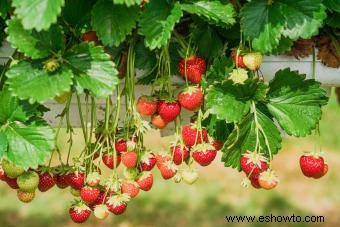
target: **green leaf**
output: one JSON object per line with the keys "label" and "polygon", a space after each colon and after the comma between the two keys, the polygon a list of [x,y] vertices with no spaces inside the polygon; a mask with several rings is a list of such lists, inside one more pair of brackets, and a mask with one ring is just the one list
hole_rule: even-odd
{"label": "green leaf", "polygon": [[12,47],[16,48],[27,56],[28,56],[34,59],[48,57],[52,52],[57,52],[63,48],[64,42],[64,37],[61,30],[57,25],[53,26],[47,31],[38,32],[31,30],[25,30],[22,26],[21,22],[17,19],[13,19],[8,21],[8,31],[7,29],[8,36],[7,40],[11,43]]}
{"label": "green leaf", "polygon": [[82,90],[88,89],[92,94],[98,98],[102,98],[112,94],[113,90],[118,83],[118,72],[113,61],[111,61],[110,56],[104,52],[103,47],[95,46],[91,43],[84,42],[73,48],[66,54],[65,59],[73,70],[77,84]]}
{"label": "green leaf", "polygon": [[145,45],[151,49],[159,48],[167,44],[170,38],[175,25],[179,21],[183,13],[180,4],[176,2],[174,5],[168,4],[166,0],[151,0],[146,6],[139,23],[140,27],[140,33],[145,36]]}
{"label": "green leaf", "polygon": [[231,59],[224,56],[214,59],[213,64],[211,64],[203,78],[202,85],[205,88],[217,82],[218,81],[222,81],[228,78],[230,72],[232,72],[234,65]]}
{"label": "green leaf", "polygon": [[328,16],[326,20],[325,21],[326,24],[331,27],[334,28],[340,29],[340,13],[338,12],[331,12],[333,13],[328,13]]}
{"label": "green leaf", "polygon": [[209,135],[215,139],[217,139],[221,141],[225,141],[227,139],[231,132],[233,128],[223,120],[218,120],[216,116],[217,115],[210,115],[209,117],[202,122],[203,126],[207,129]]}
{"label": "green leaf", "polygon": [[135,65],[137,69],[141,70],[140,73],[141,77],[139,78],[138,79],[137,83],[143,85],[150,84],[155,80],[157,71],[157,59],[156,55],[154,51],[150,51],[150,49],[146,48],[143,41],[141,40],[136,44],[135,49],[135,55],[136,53],[135,60]]}
{"label": "green leaf", "polygon": [[18,18],[22,20],[23,27],[26,29],[31,29],[35,28],[38,31],[45,30],[49,28],[51,24],[55,23],[57,20],[57,16],[60,14],[62,6],[64,5],[64,0],[12,0],[12,6],[16,8],[15,12]]}
{"label": "green leaf", "polygon": [[278,45],[282,36],[285,36],[293,40],[295,40],[301,37],[305,39],[317,34],[319,29],[322,25],[323,20],[326,18],[325,7],[321,4],[322,0],[302,0],[298,1],[292,0],[278,0],[274,1],[260,0],[254,0],[247,3],[242,7],[240,14],[241,18],[241,28],[247,38],[252,39],[253,48],[264,53],[268,53],[275,49]]}
{"label": "green leaf", "polygon": [[329,9],[333,11],[335,11],[339,13],[340,13],[340,0],[323,0],[323,4]]}
{"label": "green leaf", "polygon": [[51,153],[55,146],[54,141],[54,133],[52,129],[48,126],[24,125],[18,122],[13,122],[6,127],[4,132],[6,135],[8,143],[8,149],[5,156],[9,161],[16,165],[23,167],[24,169],[35,168],[42,164],[50,157]]}
{"label": "green leaf", "polygon": [[142,0],[113,0],[113,3],[116,4],[124,4],[128,6],[135,5],[140,5],[142,2]]}
{"label": "green leaf", "polygon": [[70,85],[72,85],[72,72],[68,68],[62,67],[54,73],[49,73],[44,69],[43,69],[41,64],[31,64],[28,62],[23,61],[13,66],[7,71],[6,75],[9,79],[5,82],[9,85],[9,89],[13,94],[21,99],[29,99],[29,103],[37,102],[41,103],[70,90]]}
{"label": "green leaf", "polygon": [[208,20],[208,22],[221,25],[231,25],[235,23],[235,13],[234,8],[232,4],[222,4],[221,2],[217,1],[198,1],[191,4],[181,4],[182,11],[183,10],[189,12],[187,13],[195,14],[204,18]]}
{"label": "green leaf", "polygon": [[199,48],[198,49],[198,54],[208,60],[220,55],[220,54],[224,49],[224,45],[222,41],[215,30],[210,26],[206,24],[203,24],[203,26],[194,27],[192,35],[193,38],[192,38],[195,43]]}
{"label": "green leaf", "polygon": [[273,49],[271,53],[275,55],[278,55],[283,54],[291,50],[291,46],[292,47],[294,42],[290,39],[286,37],[282,36],[278,44],[275,48],[276,49]]}
{"label": "green leaf", "polygon": [[0,131],[0,159],[2,158],[4,154],[7,150],[8,143],[7,140],[6,134],[4,132]]}
{"label": "green leaf", "polygon": [[[225,164],[225,166],[229,166],[240,169],[240,159],[241,155],[247,151],[254,151],[256,146],[256,125],[255,116],[258,123],[259,147],[261,153],[270,159],[273,155],[277,153],[281,146],[282,139],[281,138],[280,133],[273,121],[266,115],[257,108],[256,114],[250,113],[236,126],[228,138],[224,145],[222,149],[223,154],[222,156],[222,160]],[[270,152],[268,148],[267,143],[269,144]]]}
{"label": "green leaf", "polygon": [[0,17],[3,17],[1,18],[6,19],[7,14],[10,8],[10,4],[9,0],[1,0],[0,3]]}
{"label": "green leaf", "polygon": [[81,28],[86,24],[90,24],[91,15],[91,11],[93,6],[96,2],[96,0],[85,0],[87,1],[81,0],[74,0],[68,1],[70,0],[66,1],[65,0],[65,5],[63,9],[62,10],[61,17],[62,15],[63,20],[67,22],[67,24],[71,25],[72,29]]}
{"label": "green leaf", "polygon": [[19,104],[17,98],[12,96],[8,89],[6,87],[4,90],[0,91],[0,107],[1,105],[0,112],[0,123],[4,123],[7,121],[16,121],[14,120],[22,121],[26,121],[27,117],[25,113]]}
{"label": "green leaf", "polygon": [[267,106],[270,112],[275,118],[279,124],[289,135],[300,136],[305,136],[311,133],[311,132],[316,126],[321,116],[321,106],[326,105],[328,100],[326,93],[320,86],[320,83],[313,80],[305,80],[305,75],[298,74],[296,71],[292,71],[288,68],[277,72],[274,79],[269,83],[270,89],[268,93],[269,99]]}
{"label": "green leaf", "polygon": [[117,46],[125,40],[126,36],[132,33],[132,31],[136,26],[136,22],[139,17],[139,6],[128,7],[125,5],[115,5],[111,2],[106,0],[100,0],[94,7],[92,13],[92,25],[101,41],[106,45],[113,45]]}
{"label": "green leaf", "polygon": [[216,115],[218,120],[224,120],[228,123],[233,122],[239,122],[243,117],[249,110],[250,104],[249,100],[244,100],[242,91],[241,91],[239,86],[235,86],[231,80],[226,80],[222,84],[213,86],[212,88],[208,89],[207,94],[205,97],[206,101],[206,106],[208,110],[211,114]]}

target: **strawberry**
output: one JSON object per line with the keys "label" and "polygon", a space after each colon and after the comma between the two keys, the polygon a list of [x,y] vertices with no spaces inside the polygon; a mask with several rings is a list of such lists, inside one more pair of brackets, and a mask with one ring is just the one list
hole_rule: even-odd
{"label": "strawberry", "polygon": [[261,187],[267,190],[269,190],[273,188],[278,184],[279,180],[278,178],[272,170],[268,169],[267,171],[261,172],[258,178],[258,182]]}
{"label": "strawberry", "polygon": [[54,180],[58,188],[63,189],[69,186],[68,182],[67,181],[67,175],[63,174],[56,174],[52,177],[54,177]]}
{"label": "strawberry", "polygon": [[123,139],[118,139],[120,140],[116,141],[115,146],[116,152],[119,154],[123,152],[126,152],[127,150],[127,144],[125,140]]}
{"label": "strawberry", "polygon": [[70,190],[71,194],[75,197],[80,197],[80,190],[76,189],[75,189],[71,187]]}
{"label": "strawberry", "polygon": [[313,178],[317,179],[320,178],[325,175],[328,171],[328,164],[326,163],[324,163],[324,166],[323,173],[318,175],[313,176]]}
{"label": "strawberry", "polygon": [[140,188],[139,190],[139,186],[136,182],[132,181],[124,181],[122,184],[121,190],[123,194],[124,193],[128,195],[132,198],[136,197],[138,195]]}
{"label": "strawberry", "polygon": [[175,120],[180,113],[181,109],[181,107],[178,101],[160,101],[158,104],[158,112],[162,119],[167,122],[171,122],[171,121]]}
{"label": "strawberry", "polygon": [[240,157],[240,165],[242,170],[248,175],[256,175],[268,169],[267,162],[266,160],[261,154],[253,152],[248,151]]}
{"label": "strawberry", "polygon": [[81,36],[81,40],[87,42],[98,42],[98,38],[95,31],[89,31],[85,33]]}
{"label": "strawberry", "polygon": [[102,204],[98,204],[100,205],[96,205],[94,208],[94,213],[95,217],[102,220],[106,218],[107,218],[108,214],[109,216],[109,211],[106,205]]}
{"label": "strawberry", "polygon": [[181,106],[186,109],[192,111],[196,111],[200,106],[202,102],[204,97],[203,94],[202,89],[195,86],[189,86],[183,91],[178,94],[178,100]]}
{"label": "strawberry", "polygon": [[138,156],[135,152],[131,151],[127,152],[122,153],[122,155],[121,160],[124,165],[128,168],[132,168],[136,166],[138,160]]}
{"label": "strawberry", "polygon": [[161,129],[165,128],[167,126],[168,122],[163,119],[159,114],[154,114],[153,116],[152,114],[151,121],[152,125],[156,128]]}
{"label": "strawberry", "polygon": [[208,165],[215,159],[217,152],[213,146],[207,143],[202,143],[204,144],[200,144],[196,145],[192,148],[193,152],[192,151],[192,156],[195,161],[202,166],[206,166]]}
{"label": "strawberry", "polygon": [[32,192],[26,192],[19,189],[18,191],[17,189],[17,195],[18,199],[22,202],[27,203],[31,202],[34,198],[35,197],[35,193],[34,191]]}
{"label": "strawberry", "polygon": [[259,182],[259,174],[253,174],[249,176],[249,180],[250,180],[252,186],[257,189],[261,188],[261,186]]}
{"label": "strawberry", "polygon": [[60,67],[60,63],[59,63],[58,59],[57,59],[53,57],[51,57],[51,58],[45,61],[44,64],[44,69],[45,69],[49,72],[53,72],[57,71]]}
{"label": "strawberry", "polygon": [[179,73],[183,78],[187,77],[188,81],[195,84],[199,84],[200,83],[202,79],[202,75],[205,73],[206,69],[206,63],[204,59],[198,56],[193,55],[185,59],[183,59],[178,63],[177,68]]}
{"label": "strawberry", "polygon": [[19,189],[19,187],[17,183],[17,178],[9,178],[6,174],[5,177],[4,181],[13,189]]}
{"label": "strawberry", "polygon": [[217,151],[222,149],[222,148],[224,144],[224,142],[219,140],[213,140],[212,144],[215,148]]}
{"label": "strawberry", "polygon": [[201,131],[199,130],[195,127],[193,125],[187,124],[182,129],[182,137],[183,141],[186,146],[190,147],[196,144],[199,144],[203,142],[208,142],[207,131],[203,127]]}
{"label": "strawberry", "polygon": [[33,192],[37,189],[39,182],[39,176],[36,172],[30,171],[29,171],[20,175],[17,179],[17,183],[21,191],[28,192]]}
{"label": "strawberry", "polygon": [[66,102],[69,98],[71,93],[69,91],[65,91],[67,92],[64,92],[59,95],[54,97],[54,99],[57,103],[62,104],[66,103]]}
{"label": "strawberry", "polygon": [[163,178],[164,179],[166,180],[172,178],[177,173],[177,169],[176,165],[172,162],[171,161],[167,161],[161,165],[159,169]]}
{"label": "strawberry", "polygon": [[130,196],[126,194],[120,194],[116,195],[113,195],[109,197],[105,204],[108,207],[109,211],[117,215],[124,213],[127,207],[127,202],[131,201],[130,200]]}
{"label": "strawberry", "polygon": [[151,171],[154,167],[156,163],[156,159],[154,154],[149,152],[144,152],[141,157],[141,169],[144,171]]}
{"label": "strawberry", "polygon": [[[231,54],[233,61],[237,68],[246,68],[246,66],[243,61],[243,56],[240,52],[237,56],[237,50],[235,49],[233,49],[231,53]],[[236,59],[237,57],[237,61]]]}
{"label": "strawberry", "polygon": [[85,176],[84,178],[84,173],[78,172],[73,172],[75,173],[71,173],[67,175],[67,181],[70,186],[74,189],[80,190],[83,187],[85,180],[84,181]]}
{"label": "strawberry", "polygon": [[97,172],[92,172],[88,174],[86,178],[86,182],[89,186],[94,187],[98,186],[98,185],[100,182],[100,174]]}
{"label": "strawberry", "polygon": [[316,153],[314,152],[309,152],[311,153],[307,153],[300,157],[300,167],[302,171],[303,174],[308,177],[318,177],[323,175],[324,171],[324,159]]}
{"label": "strawberry", "polygon": [[262,57],[261,53],[257,52],[250,52],[252,53],[248,53],[243,56],[243,60],[244,64],[247,68],[251,70],[255,70],[259,69],[262,62]]}
{"label": "strawberry", "polygon": [[118,167],[121,161],[121,155],[116,154],[116,161],[115,163],[114,155],[112,154],[103,154],[102,159],[103,162],[108,168],[113,169],[115,164],[116,163],[117,163],[116,167]]}
{"label": "strawberry", "polygon": [[1,165],[0,166],[0,180],[5,181],[6,179],[6,175]]}
{"label": "strawberry", "polygon": [[181,176],[184,182],[188,183],[186,184],[191,184],[195,183],[198,179],[198,173],[197,169],[195,169],[190,167],[185,169],[181,172]]}
{"label": "strawberry", "polygon": [[76,204],[72,205],[70,209],[69,210],[69,214],[72,220],[76,223],[82,223],[86,221],[90,216],[91,215],[91,211],[89,207],[88,207],[83,203],[79,202]]}
{"label": "strawberry", "polygon": [[163,154],[158,154],[154,157],[156,157],[156,164],[159,169],[160,169],[161,166],[165,164],[164,163],[171,160],[172,158],[167,154],[161,153]]}
{"label": "strawberry", "polygon": [[124,168],[123,173],[123,177],[124,175],[125,179],[130,180],[134,180],[139,174],[140,173],[138,169],[136,168]]}
{"label": "strawberry", "polygon": [[100,193],[100,190],[98,188],[86,186],[84,187],[82,187],[80,191],[80,196],[83,201],[88,204],[90,204],[94,203],[97,199]]}
{"label": "strawberry", "polygon": [[184,161],[186,161],[189,156],[189,149],[187,147],[179,145],[175,145],[177,146],[171,146],[170,148],[170,152],[172,155],[173,162],[177,165],[179,165]]}
{"label": "strawberry", "polygon": [[45,192],[52,188],[55,184],[55,182],[53,177],[50,173],[46,172],[44,173],[40,173],[39,176],[39,181],[38,188],[41,192]]}
{"label": "strawberry", "polygon": [[109,195],[109,192],[107,196],[106,193],[102,191],[101,191],[97,197],[96,201],[94,203],[95,205],[99,205],[102,204]]}
{"label": "strawberry", "polygon": [[137,111],[143,116],[150,116],[154,114],[157,110],[157,102],[153,97],[147,96],[140,96],[137,102]]}
{"label": "strawberry", "polygon": [[2,167],[7,176],[8,177],[14,179],[12,178],[16,178],[23,173],[24,173],[24,169],[22,167],[16,166],[8,161],[4,159],[2,162]]}
{"label": "strawberry", "polygon": [[142,174],[136,181],[139,186],[140,189],[144,191],[148,191],[152,188],[153,182],[153,176],[151,172],[143,172]]}

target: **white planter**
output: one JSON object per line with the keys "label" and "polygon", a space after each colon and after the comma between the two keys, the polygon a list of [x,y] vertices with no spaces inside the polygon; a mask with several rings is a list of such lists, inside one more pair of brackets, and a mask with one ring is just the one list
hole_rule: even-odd
{"label": "white planter", "polygon": [[[262,64],[260,69],[264,76],[265,80],[271,80],[274,76],[276,71],[289,67],[293,70],[297,70],[301,73],[306,74],[306,77],[310,79],[312,78],[313,68],[313,61],[311,56],[298,60],[294,57],[288,56],[265,56]],[[324,86],[340,86],[340,68],[333,68],[325,66],[319,61],[315,61],[315,74],[316,80],[320,81]]]}

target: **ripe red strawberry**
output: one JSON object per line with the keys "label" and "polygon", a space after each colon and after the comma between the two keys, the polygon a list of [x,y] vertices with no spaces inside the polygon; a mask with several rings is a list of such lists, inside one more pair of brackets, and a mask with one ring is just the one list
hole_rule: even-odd
{"label": "ripe red strawberry", "polygon": [[257,189],[261,188],[261,186],[259,182],[259,174],[253,174],[249,176],[249,180],[250,180],[252,186]]}
{"label": "ripe red strawberry", "polygon": [[[234,63],[236,66],[236,67],[241,68],[246,68],[246,66],[243,61],[243,56],[240,52],[237,57],[237,51],[236,49],[233,49],[231,53],[232,58]],[[236,59],[237,58],[237,61]]]}
{"label": "ripe red strawberry", "polygon": [[159,168],[161,174],[163,178],[164,179],[166,180],[172,178],[177,173],[177,169],[176,165],[172,162],[170,161],[166,161],[166,162],[162,164]]}
{"label": "ripe red strawberry", "polygon": [[74,189],[80,190],[83,186],[85,181],[84,173],[78,172],[73,172],[75,173],[71,173],[67,175],[67,181],[70,186]]}
{"label": "ripe red strawberry", "polygon": [[54,180],[58,188],[63,189],[69,186],[68,182],[67,181],[67,175],[63,174],[56,174],[52,177],[54,177]]}
{"label": "ripe red strawberry", "polygon": [[157,110],[157,102],[153,97],[147,96],[140,96],[137,102],[137,111],[143,116],[150,116],[154,114]]}
{"label": "ripe red strawberry", "polygon": [[31,202],[34,198],[35,197],[35,193],[34,191],[28,192],[23,191],[19,189],[18,191],[17,189],[17,195],[18,199],[22,202],[27,203]]}
{"label": "ripe red strawberry", "polygon": [[100,193],[100,190],[97,188],[86,186],[84,187],[82,187],[80,191],[80,196],[83,201],[88,204],[90,204],[94,203],[97,199]]}
{"label": "ripe red strawberry", "polygon": [[201,82],[202,76],[205,73],[206,69],[206,63],[204,59],[198,56],[193,55],[185,59],[183,59],[178,63],[177,68],[179,73],[183,78],[187,77],[188,81],[195,84],[199,84]]}
{"label": "ripe red strawberry", "polygon": [[195,145],[195,140],[197,145],[203,142],[208,142],[208,138],[206,129],[202,128],[202,131],[199,131],[195,126],[188,124],[182,128],[182,138],[185,145],[189,147]]}
{"label": "ripe red strawberry", "polygon": [[171,121],[175,120],[180,113],[181,109],[181,107],[178,101],[160,101],[158,104],[158,112],[162,119],[167,122],[171,122]]}
{"label": "ripe red strawberry", "polygon": [[268,169],[267,162],[266,160],[261,154],[253,152],[248,151],[240,157],[240,165],[242,170],[248,175],[255,175],[259,174],[264,171]]}
{"label": "ripe red strawberry", "polygon": [[124,213],[127,207],[127,203],[130,199],[130,196],[126,194],[119,194],[117,195],[113,195],[109,197],[105,204],[108,207],[109,211],[117,215]]}
{"label": "ripe red strawberry", "polygon": [[45,192],[52,188],[55,184],[55,182],[53,177],[54,176],[47,172],[43,173],[40,173],[39,176],[39,181],[38,188],[41,192]]}
{"label": "ripe red strawberry", "polygon": [[122,153],[122,155],[121,160],[124,165],[128,168],[132,168],[136,166],[138,160],[138,156],[135,152],[131,151],[127,152]]}
{"label": "ripe red strawberry", "polygon": [[154,115],[152,115],[151,121],[152,125],[156,128],[161,129],[165,128],[167,126],[168,122],[163,119],[160,115],[156,114]]}
{"label": "ripe red strawberry", "polygon": [[110,196],[110,193],[105,194],[107,193],[103,191],[100,191],[99,196],[98,194],[96,201],[92,204],[98,205],[103,203],[106,199],[107,198]]}
{"label": "ripe red strawberry", "polygon": [[201,144],[199,144],[193,147],[192,150],[192,156],[195,161],[202,166],[206,166],[208,165],[215,159],[217,152],[213,146],[209,144],[205,143]]}
{"label": "ripe red strawberry", "polygon": [[153,183],[153,176],[151,172],[143,172],[142,174],[136,181],[139,186],[140,189],[145,191],[149,191],[152,187]]}
{"label": "ripe red strawberry", "polygon": [[123,194],[124,193],[128,195],[132,198],[136,197],[138,195],[140,188],[139,190],[139,186],[136,182],[132,181],[124,181],[122,184],[121,190]]}
{"label": "ripe red strawberry", "polygon": [[82,223],[86,221],[90,216],[91,215],[91,211],[89,207],[82,203],[79,203],[72,205],[70,209],[69,210],[69,214],[72,220],[76,223]]}
{"label": "ripe red strawberry", "polygon": [[19,187],[17,183],[17,178],[9,178],[6,174],[5,177],[4,181],[13,189],[19,189]]}
{"label": "ripe red strawberry", "polygon": [[81,38],[82,41],[91,42],[97,42],[98,40],[98,38],[95,31],[89,31],[85,33],[84,33]]}
{"label": "ripe red strawberry", "polygon": [[163,154],[158,154],[154,157],[156,157],[156,164],[159,169],[160,169],[161,166],[165,164],[163,163],[167,163],[166,162],[171,160],[171,156],[170,156],[167,154],[161,153]]}
{"label": "ripe red strawberry", "polygon": [[115,144],[115,148],[117,153],[120,154],[120,153],[128,151],[127,150],[127,144],[125,140],[123,139],[119,139]]}
{"label": "ripe red strawberry", "polygon": [[172,155],[173,162],[177,165],[179,165],[184,161],[186,161],[189,156],[189,149],[187,147],[179,145],[175,145],[177,146],[171,146],[170,148],[170,152]]}
{"label": "ripe red strawberry", "polygon": [[278,178],[273,171],[268,169],[268,170],[265,171],[259,174],[258,181],[259,185],[263,188],[267,190],[269,190],[273,188],[278,184],[279,180]]}
{"label": "ripe red strawberry", "polygon": [[178,100],[180,104],[182,107],[191,111],[196,111],[200,106],[203,100],[203,94],[202,89],[195,86],[189,86],[191,87],[187,87],[184,91],[180,92],[178,96]]}
{"label": "ripe red strawberry", "polygon": [[156,163],[156,159],[154,154],[149,152],[146,152],[142,154],[141,159],[141,169],[144,171],[151,171],[154,167]]}
{"label": "ripe red strawberry", "polygon": [[115,161],[114,156],[113,154],[103,154],[102,159],[103,162],[108,168],[113,169],[115,164],[116,163],[117,163],[116,167],[118,167],[121,161],[121,155],[116,154],[116,161],[115,163],[114,159]]}
{"label": "ripe red strawberry", "polygon": [[306,153],[306,154],[300,157],[300,167],[302,171],[303,174],[308,177],[317,177],[324,174],[324,160],[322,157],[315,153]]}
{"label": "ripe red strawberry", "polygon": [[215,148],[217,151],[222,149],[222,148],[224,144],[224,142],[219,140],[214,140],[212,144]]}
{"label": "ripe red strawberry", "polygon": [[322,174],[316,175],[312,177],[316,179],[320,178],[325,175],[328,171],[328,164],[326,163],[324,163],[324,169]]}

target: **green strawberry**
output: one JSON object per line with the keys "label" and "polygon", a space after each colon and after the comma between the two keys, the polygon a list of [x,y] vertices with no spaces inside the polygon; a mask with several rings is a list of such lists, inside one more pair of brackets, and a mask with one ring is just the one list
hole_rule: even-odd
{"label": "green strawberry", "polygon": [[29,171],[20,175],[17,179],[17,183],[20,189],[25,192],[34,192],[38,186],[39,182],[39,176],[36,172],[30,171]]}
{"label": "green strawberry", "polygon": [[12,178],[16,178],[23,173],[24,173],[24,169],[22,167],[16,166],[8,161],[7,160],[3,160],[2,163],[2,167],[8,177],[14,179]]}

